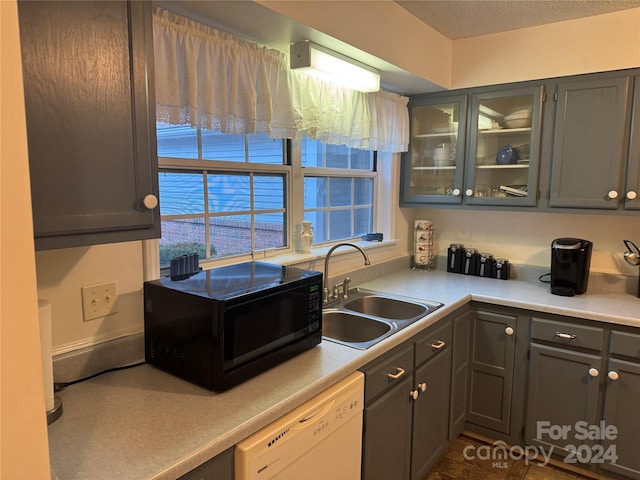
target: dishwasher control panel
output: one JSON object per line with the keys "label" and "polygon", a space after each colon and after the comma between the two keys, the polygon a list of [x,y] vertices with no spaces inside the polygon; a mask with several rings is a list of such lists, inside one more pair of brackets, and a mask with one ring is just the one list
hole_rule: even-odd
{"label": "dishwasher control panel", "polygon": [[318,469],[327,468],[340,468],[340,472],[332,471],[325,474],[349,472],[358,473],[359,479],[362,430],[362,418],[364,402],[364,375],[360,372],[355,372],[278,420],[237,444],[234,455],[235,459],[236,480],[260,479],[265,480],[276,477],[280,479],[301,477],[295,471],[318,473]]}

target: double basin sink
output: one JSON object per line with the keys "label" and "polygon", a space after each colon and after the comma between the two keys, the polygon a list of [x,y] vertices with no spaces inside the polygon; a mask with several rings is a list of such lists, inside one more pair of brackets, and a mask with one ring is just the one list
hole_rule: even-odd
{"label": "double basin sink", "polygon": [[324,339],[358,349],[366,349],[431,313],[444,304],[436,302],[409,299],[403,297],[366,290],[354,289],[348,293],[348,298],[336,300],[325,305],[323,309],[323,324],[322,331]]}

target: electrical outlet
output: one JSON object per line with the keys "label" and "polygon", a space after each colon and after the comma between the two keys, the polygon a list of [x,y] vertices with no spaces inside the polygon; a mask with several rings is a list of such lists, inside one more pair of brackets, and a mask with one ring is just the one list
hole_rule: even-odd
{"label": "electrical outlet", "polygon": [[83,315],[84,321],[88,321],[117,313],[116,306],[117,294],[115,281],[86,286],[81,288],[83,309]]}

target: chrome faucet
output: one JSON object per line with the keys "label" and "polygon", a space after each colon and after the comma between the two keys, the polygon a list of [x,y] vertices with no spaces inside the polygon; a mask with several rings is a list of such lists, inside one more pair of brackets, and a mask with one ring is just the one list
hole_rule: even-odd
{"label": "chrome faucet", "polygon": [[[324,264],[324,275],[323,298],[323,302],[327,303],[329,299],[328,278],[329,259],[334,250],[342,246],[347,246],[352,247],[360,251],[364,258],[364,266],[370,265],[370,261],[368,255],[362,248],[355,244],[347,242],[341,242],[331,247],[327,253]],[[332,298],[337,298],[334,293]],[[337,285],[336,287],[333,292],[337,291]],[[344,281],[343,286],[344,288]],[[348,289],[348,282],[347,287]]]}

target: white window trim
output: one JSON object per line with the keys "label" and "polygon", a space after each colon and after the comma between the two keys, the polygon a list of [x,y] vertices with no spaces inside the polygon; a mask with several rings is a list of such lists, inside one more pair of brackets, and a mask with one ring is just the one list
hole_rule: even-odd
{"label": "white window trim", "polygon": [[[400,154],[378,152],[377,173],[377,180],[374,184],[374,214],[376,230],[384,235],[385,240],[381,242],[368,242],[356,239],[352,242],[375,254],[377,263],[408,255],[408,233],[402,231],[405,221],[397,216],[399,201],[399,188]],[[304,214],[302,202],[293,202],[294,198],[303,199],[303,170],[300,164],[300,142],[291,142],[291,157],[298,160],[292,162],[291,166],[275,166],[285,170],[290,169],[287,193],[286,206],[288,213],[288,232],[292,232],[293,226],[304,218]],[[293,251],[291,238],[289,241],[289,247],[268,252],[254,252],[253,259],[287,265],[298,265],[304,268],[319,268],[318,261],[323,259],[332,245],[339,242],[333,242],[315,246],[309,254],[300,254]],[[144,281],[160,279],[159,252],[159,239],[142,241],[144,273]],[[207,262],[206,269],[237,263],[251,259],[250,255],[246,257],[225,257]],[[189,159],[171,159],[170,163],[161,162],[161,168],[189,164]],[[346,249],[337,251],[334,255],[358,254]],[[247,168],[255,170],[260,166],[249,164]],[[397,223],[402,225],[398,228]]]}

